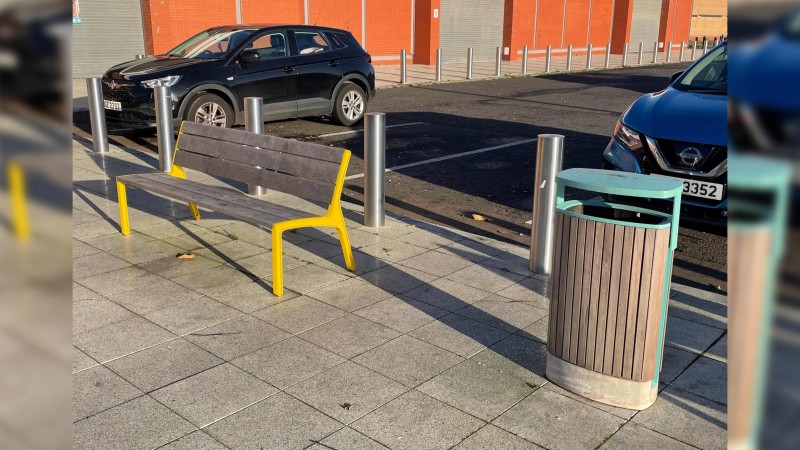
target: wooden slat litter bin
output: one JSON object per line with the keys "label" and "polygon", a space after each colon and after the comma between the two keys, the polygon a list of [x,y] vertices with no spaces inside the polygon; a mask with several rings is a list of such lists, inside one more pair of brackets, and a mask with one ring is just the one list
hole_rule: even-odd
{"label": "wooden slat litter bin", "polygon": [[[645,409],[655,401],[661,362],[673,250],[676,245],[682,183],[676,179],[589,169],[570,169],[557,174],[558,192],[554,246],[554,260],[549,319],[547,377],[561,387],[596,401],[632,409]],[[599,200],[565,200],[565,189],[570,187],[608,195],[614,200],[620,196],[672,200],[672,213],[666,213],[635,206]]]}

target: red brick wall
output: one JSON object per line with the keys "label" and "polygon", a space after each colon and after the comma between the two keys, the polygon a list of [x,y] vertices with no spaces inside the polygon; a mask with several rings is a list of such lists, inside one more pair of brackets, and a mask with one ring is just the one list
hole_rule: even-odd
{"label": "red brick wall", "polygon": [[589,42],[595,47],[606,46],[610,40],[613,15],[613,10],[614,0],[593,0],[591,7],[591,18]]}
{"label": "red brick wall", "polygon": [[242,23],[249,24],[276,23],[304,24],[305,9],[304,0],[242,0]]}
{"label": "red brick wall", "polygon": [[203,30],[214,26],[232,24],[236,24],[235,0],[175,0],[167,2],[160,0],[142,0],[143,20],[145,27],[145,40],[147,54],[160,54],[166,52],[193,35]]}
{"label": "red brick wall", "polygon": [[440,9],[440,0],[417,0],[415,7],[416,16],[415,25],[415,41],[414,58],[413,62],[416,64],[435,64],[436,49],[440,46],[440,19],[432,17],[434,9]]}
{"label": "red brick wall", "polygon": [[350,31],[359,42],[363,42],[362,31],[361,0],[309,0],[309,23],[324,26],[328,26],[343,29]]}
{"label": "red brick wall", "polygon": [[372,56],[388,55],[396,56],[397,60],[385,61],[380,62],[399,63],[399,54],[404,48],[408,54],[412,54],[411,43],[411,0],[403,0],[381,1],[369,0],[367,4],[366,12],[367,22],[367,49]]}
{"label": "red brick wall", "polygon": [[682,41],[688,41],[692,9],[692,0],[664,0],[662,4],[662,12],[659,30],[659,41],[666,43],[661,51],[666,51],[668,42],[672,41],[675,46]]}
{"label": "red brick wall", "polygon": [[564,38],[564,42],[563,46],[566,47],[570,44],[577,48],[585,48],[588,43],[588,36],[589,16],[590,0],[568,0],[566,5],[566,19],[564,23],[565,27]]}
{"label": "red brick wall", "polygon": [[624,50],[624,45],[628,42],[630,35],[632,21],[633,7],[633,0],[617,0],[614,4],[612,36],[612,52],[616,54],[621,54]]}
{"label": "red brick wall", "polygon": [[523,46],[528,46],[531,51],[533,48],[533,40],[536,12],[536,0],[506,0],[505,5],[504,27],[503,40],[503,46],[510,48],[510,54],[504,58],[509,61],[515,61],[521,57],[517,52],[522,50]]}
{"label": "red brick wall", "polygon": [[550,45],[555,49],[560,48],[562,43],[562,35],[564,19],[564,0],[539,0],[538,24],[536,30],[536,49],[543,49]]}

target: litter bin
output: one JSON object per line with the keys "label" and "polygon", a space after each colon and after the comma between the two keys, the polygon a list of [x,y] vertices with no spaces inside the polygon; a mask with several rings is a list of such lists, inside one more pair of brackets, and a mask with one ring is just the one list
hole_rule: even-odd
{"label": "litter bin", "polygon": [[[557,190],[553,269],[548,334],[547,377],[554,383],[570,391],[599,402],[631,409],[645,409],[655,401],[658,390],[658,375],[661,363],[673,253],[677,243],[682,181],[673,178],[591,169],[567,169],[556,175]],[[615,199],[631,197],[672,200],[672,213],[667,213],[623,203]],[[565,200],[565,188],[574,188],[605,195],[616,200]]]}

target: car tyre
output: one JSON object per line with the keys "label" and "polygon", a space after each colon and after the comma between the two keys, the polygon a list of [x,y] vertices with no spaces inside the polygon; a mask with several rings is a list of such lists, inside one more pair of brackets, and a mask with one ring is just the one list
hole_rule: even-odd
{"label": "car tyre", "polygon": [[360,121],[363,117],[366,111],[367,103],[367,97],[363,89],[354,83],[347,82],[342,85],[337,94],[335,100],[332,117],[335,122],[341,125],[347,126],[351,126]]}
{"label": "car tyre", "polygon": [[233,109],[229,103],[218,95],[207,93],[203,93],[192,100],[187,110],[185,120],[192,122],[212,125],[220,127],[229,128],[233,126],[235,118]]}

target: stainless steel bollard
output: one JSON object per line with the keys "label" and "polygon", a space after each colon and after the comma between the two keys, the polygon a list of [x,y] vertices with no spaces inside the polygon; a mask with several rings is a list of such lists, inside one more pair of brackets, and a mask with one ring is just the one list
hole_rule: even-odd
{"label": "stainless steel bollard", "polygon": [[628,61],[629,45],[630,44],[626,43],[624,45],[623,54],[623,58],[622,65],[623,67],[627,66]]}
{"label": "stainless steel bollard", "polygon": [[640,67],[643,63],[644,42],[640,42],[639,46],[639,50],[638,65],[640,65]]}
{"label": "stainless steel bollard", "polygon": [[656,64],[658,59],[658,54],[659,44],[658,42],[654,42],[654,53],[652,61],[653,64]]}
{"label": "stainless steel bollard", "polygon": [[566,70],[570,71],[572,67],[573,50],[573,46],[571,43],[568,47],[567,51],[567,55]]}
{"label": "stainless steel bollard", "polygon": [[604,67],[606,69],[610,68],[611,54],[611,45],[609,42],[606,46],[606,49]]}
{"label": "stainless steel bollard", "polygon": [[668,42],[666,58],[666,61],[668,64],[671,60],[672,42],[671,40],[670,42]]}
{"label": "stainless steel bollard", "polygon": [[472,79],[473,77],[474,51],[474,48],[470,47],[467,52],[467,69],[466,78],[468,79]]}
{"label": "stainless steel bollard", "polygon": [[529,58],[528,51],[529,53],[528,46],[524,46],[523,49],[522,70],[523,75],[526,75],[528,72],[528,66]]}
{"label": "stainless steel bollard", "polygon": [[435,78],[437,82],[442,80],[442,50],[440,47],[438,50],[437,48],[436,59],[436,73]]}
{"label": "stainless steel bollard", "polygon": [[590,42],[587,47],[587,60],[586,69],[591,69],[591,67],[593,46]]}
{"label": "stainless steel bollard", "polygon": [[402,49],[400,55],[400,80],[401,84],[407,84],[407,53],[405,49]]}
{"label": "stainless steel bollard", "polygon": [[[263,98],[259,97],[245,97],[245,127],[247,131],[259,134],[264,134]],[[248,194],[256,196],[261,196],[267,194],[267,190],[264,186],[248,185]],[[261,167],[256,166],[257,169],[261,169]]]}
{"label": "stainless steel bollard", "polygon": [[503,48],[501,47],[497,47],[496,52],[496,65],[495,76],[499,78],[502,74],[502,64]]}
{"label": "stainless steel bollard", "polygon": [[695,41],[693,42],[691,54],[691,59],[693,62],[696,58],[697,42],[698,42],[695,38]]}
{"label": "stainless steel bollard", "polygon": [[685,42],[683,41],[681,41],[679,49],[679,62],[683,62],[684,60],[684,56]]}
{"label": "stainless steel bollard", "polygon": [[163,172],[171,173],[174,151],[174,132],[172,108],[173,110],[170,88],[162,85],[154,88],[154,94],[156,114],[157,130],[157,137],[160,168]]}
{"label": "stainless steel bollard", "polygon": [[549,73],[551,71],[552,55],[552,46],[548,45],[546,49],[546,50],[545,73]]}
{"label": "stainless steel bollard", "polygon": [[708,48],[708,41],[706,40],[704,40],[703,45],[703,54],[704,56],[707,52]]}
{"label": "stainless steel bollard", "polygon": [[531,241],[530,270],[535,273],[549,277],[552,273],[554,246],[555,210],[556,196],[557,192],[555,178],[562,167],[564,136],[555,134],[540,134],[538,138],[534,186],[533,215],[531,229]]}
{"label": "stainless steel bollard", "polygon": [[364,225],[368,227],[380,227],[385,225],[385,162],[386,144],[385,135],[386,125],[384,113],[366,113],[365,118],[365,133],[364,140],[365,144],[364,159],[365,172],[364,181]]}
{"label": "stainless steel bollard", "polygon": [[135,54],[135,59],[138,60],[140,60],[146,58],[146,55],[142,54],[137,54],[136,56]]}
{"label": "stainless steel bollard", "polygon": [[109,147],[102,90],[101,79],[97,77],[92,78],[87,78],[87,91],[91,128],[93,143],[93,150],[98,153],[108,153]]}

